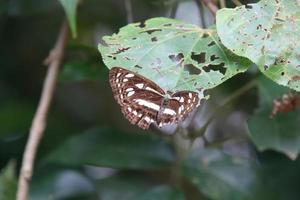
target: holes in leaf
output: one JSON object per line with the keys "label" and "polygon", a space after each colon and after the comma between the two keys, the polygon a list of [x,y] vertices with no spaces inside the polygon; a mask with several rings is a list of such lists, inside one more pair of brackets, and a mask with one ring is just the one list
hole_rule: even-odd
{"label": "holes in leaf", "polygon": [[212,55],[211,57],[210,55],[210,60],[213,61],[220,58],[221,57],[215,56],[217,55]]}
{"label": "holes in leaf", "polygon": [[281,22],[285,22],[285,20],[279,18],[275,18],[276,21]]}
{"label": "holes in leaf", "polygon": [[284,76],[285,73],[283,72],[281,72],[281,76]]}
{"label": "holes in leaf", "polygon": [[150,30],[143,31],[140,33],[144,33],[145,32],[149,34],[150,35],[155,32],[159,31],[163,31],[160,29],[152,29]]}
{"label": "holes in leaf", "polygon": [[211,70],[216,71],[218,71],[224,75],[225,75],[227,68],[223,67],[225,66],[225,63],[221,63],[217,65],[209,64],[208,66],[204,66],[203,69],[205,72],[210,72]]}
{"label": "holes in leaf", "polygon": [[157,37],[152,37],[151,40],[152,42],[156,42],[157,41]]}
{"label": "holes in leaf", "polygon": [[287,62],[285,58],[283,57],[279,57],[275,58],[275,60],[274,65],[283,64],[285,64]]}
{"label": "holes in leaf", "polygon": [[173,25],[170,23],[162,25],[166,27],[168,27]]}
{"label": "holes in leaf", "polygon": [[138,65],[133,66],[136,68],[142,69],[142,67]]}
{"label": "holes in leaf", "polygon": [[252,5],[248,4],[246,4],[245,7],[247,9],[252,9],[254,7]]}
{"label": "holes in leaf", "polygon": [[256,28],[257,30],[262,29],[262,25],[260,23]]}
{"label": "holes in leaf", "polygon": [[264,65],[264,70],[266,70],[270,67],[268,65]]}
{"label": "holes in leaf", "polygon": [[109,55],[106,57],[111,58],[114,60],[116,60],[116,57],[114,56]]}
{"label": "holes in leaf", "polygon": [[204,33],[202,36],[202,38],[206,38],[210,35],[208,33]]}
{"label": "holes in leaf", "polygon": [[206,53],[204,52],[199,53],[201,54],[197,54],[194,52],[192,52],[191,58],[197,62],[198,64],[203,63],[205,63],[205,57]]}
{"label": "holes in leaf", "polygon": [[111,54],[119,54],[124,52],[130,49],[130,47],[126,47],[128,48],[120,48],[115,52]]}
{"label": "holes in leaf", "polygon": [[168,56],[170,60],[171,58],[172,62],[182,62],[184,57],[185,56],[181,53],[177,53],[179,54],[172,54]]}
{"label": "holes in leaf", "polygon": [[137,26],[141,28],[144,28],[145,26],[145,21],[141,21],[143,22],[140,22]]}
{"label": "holes in leaf", "polygon": [[201,73],[201,70],[192,64],[186,64],[188,65],[184,65],[184,70],[189,72],[190,75],[197,75]]}
{"label": "holes in leaf", "polygon": [[217,44],[213,41],[208,44],[209,47],[214,45]]}

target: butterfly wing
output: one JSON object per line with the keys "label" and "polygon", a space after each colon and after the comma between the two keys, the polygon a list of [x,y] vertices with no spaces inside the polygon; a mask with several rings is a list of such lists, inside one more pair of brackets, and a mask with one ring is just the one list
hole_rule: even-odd
{"label": "butterfly wing", "polygon": [[186,91],[181,91],[173,94],[164,107],[164,108],[160,113],[158,117],[158,125],[160,126],[173,123],[177,123],[177,122],[185,119],[191,111],[199,105],[199,98],[197,93],[196,92]]}
{"label": "butterfly wing", "polygon": [[115,99],[120,104],[122,112],[127,119],[133,124],[137,124],[140,128],[144,129],[148,129],[151,123],[156,121],[157,114],[161,107],[162,100],[165,93],[159,86],[150,80],[138,74],[119,67],[115,67],[110,70],[109,75],[109,79]]}

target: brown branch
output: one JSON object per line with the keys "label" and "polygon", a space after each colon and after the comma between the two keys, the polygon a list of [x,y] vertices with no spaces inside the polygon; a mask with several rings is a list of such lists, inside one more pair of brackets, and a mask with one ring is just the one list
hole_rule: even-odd
{"label": "brown branch", "polygon": [[27,200],[28,197],[29,185],[33,172],[33,168],[34,162],[38,147],[44,132],[46,125],[47,115],[49,108],[53,95],[55,88],[59,67],[63,57],[65,44],[67,39],[68,33],[68,26],[65,21],[62,25],[58,38],[54,47],[51,51],[48,57],[44,62],[49,66],[46,77],[44,83],[42,92],[39,104],[31,125],[29,135],[23,156],[22,164],[20,173],[19,178],[17,196],[17,200]]}
{"label": "brown branch", "polygon": [[127,18],[127,23],[132,23],[133,21],[133,17],[132,4],[131,0],[125,0],[125,7]]}
{"label": "brown branch", "polygon": [[212,0],[202,0],[202,1],[205,5],[210,11],[213,15],[215,17],[218,10],[219,9]]}
{"label": "brown branch", "polygon": [[242,6],[243,4],[238,0],[232,0],[233,3],[237,6]]}
{"label": "brown branch", "polygon": [[220,8],[226,8],[226,1],[224,0],[219,0]]}

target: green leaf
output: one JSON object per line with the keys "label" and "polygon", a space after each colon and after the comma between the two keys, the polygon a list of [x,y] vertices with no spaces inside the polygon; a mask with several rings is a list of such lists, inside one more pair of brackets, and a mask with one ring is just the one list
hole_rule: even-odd
{"label": "green leaf", "polygon": [[3,200],[14,200],[16,196],[17,185],[17,181],[15,175],[15,162],[12,162],[12,161],[1,171],[0,178],[0,199]]}
{"label": "green leaf", "polygon": [[72,35],[75,39],[77,37],[77,33],[76,22],[77,7],[79,0],[59,0],[63,7],[65,11],[67,18],[69,22],[70,27],[72,34]]}
{"label": "green leaf", "polygon": [[184,23],[178,20],[163,18],[154,18],[142,23],[138,23],[130,24],[120,29],[119,33],[111,36],[105,36],[103,39],[106,44],[99,44],[99,51],[101,52],[104,63],[110,68],[117,66],[136,72],[146,77],[155,82],[163,89],[173,92],[183,90],[189,90],[201,93],[206,89],[213,88],[238,73],[243,72],[247,69],[250,63],[245,59],[236,56],[227,50],[220,42],[215,30],[209,29],[202,29],[194,25]]}
{"label": "green leaf", "polygon": [[169,144],[159,138],[150,135],[142,134],[128,134],[112,129],[98,128],[100,129],[94,129],[85,133],[75,136],[68,140],[49,156],[48,161],[71,166],[80,166],[85,164],[109,167],[118,168],[143,169],[149,169],[164,168],[169,166],[173,159],[173,153]]}
{"label": "green leaf", "polygon": [[20,0],[16,0],[12,3],[7,1],[2,1],[0,5],[0,13],[3,14],[10,16],[19,16],[17,17],[27,16],[40,15],[44,12],[45,13],[51,11],[56,10],[57,5],[56,1],[40,0],[30,0],[24,1]]}
{"label": "green leaf", "polygon": [[12,134],[16,134],[16,135],[25,133],[28,131],[31,124],[31,121],[35,111],[35,107],[27,103],[14,101],[12,100],[13,101],[3,103],[0,108],[0,119],[1,123],[0,130],[0,137],[4,137],[9,135]]}
{"label": "green leaf", "polygon": [[273,152],[265,152],[260,158],[260,166],[257,172],[257,179],[254,191],[253,190],[254,197],[251,199],[260,200],[264,200],[268,199],[277,200],[295,199],[295,200],[299,198],[299,175],[300,160],[292,161],[285,157],[280,154],[276,154]]}
{"label": "green leaf", "polygon": [[137,175],[137,173],[132,174],[128,173],[127,174],[121,173],[101,180],[97,182],[97,186],[99,194],[101,200],[113,200],[117,199],[128,200],[154,200],[152,199],[159,200],[183,200],[184,196],[181,191],[170,186],[164,185],[157,185],[150,179],[143,175]]}
{"label": "green leaf", "polygon": [[259,3],[238,7],[234,9],[223,9],[217,12],[217,30],[223,44],[237,55],[246,57],[258,65],[259,69],[268,77],[279,84],[290,87],[300,92],[300,16],[300,3],[296,0],[261,0]]}
{"label": "green leaf", "polygon": [[283,94],[287,94],[289,92],[288,88],[274,84],[274,83],[266,79],[260,78],[258,84],[260,102],[258,108],[255,112],[253,116],[251,116],[248,122],[248,126],[250,131],[250,135],[253,141],[256,145],[260,151],[268,149],[272,149],[284,153],[292,159],[296,158],[300,150],[300,123],[299,125],[300,117],[300,109],[286,113],[279,113],[273,118],[269,117],[272,111],[273,103],[273,99],[281,99]]}
{"label": "green leaf", "polygon": [[52,165],[46,165],[35,170],[33,178],[31,182],[29,197],[30,196],[29,200],[54,199],[92,199],[87,197],[95,196],[94,186],[89,178],[79,170],[69,169],[51,166]]}
{"label": "green leaf", "polygon": [[99,80],[101,76],[102,78],[103,72],[102,74],[101,69],[98,65],[94,65],[91,63],[83,61],[77,61],[66,63],[60,73],[59,78],[62,81],[78,81],[95,80]]}
{"label": "green leaf", "polygon": [[88,45],[72,43],[68,45],[68,58],[63,65],[62,70],[60,70],[59,79],[61,81],[71,82],[78,81],[91,81],[100,80],[107,77],[107,69],[102,65],[99,66],[99,54],[98,50],[94,47],[88,46]]}
{"label": "green leaf", "polygon": [[193,152],[188,160],[185,164],[183,169],[183,173],[201,192],[205,194],[212,199],[217,200],[230,200],[251,199],[251,192],[252,186],[255,180],[254,167],[250,162],[244,159],[227,155],[220,151],[216,149],[198,149]]}
{"label": "green leaf", "polygon": [[158,186],[149,191],[146,192],[142,195],[136,198],[132,198],[134,199],[139,200],[154,200],[152,199],[159,200],[185,200],[184,195],[180,190],[173,188],[169,186],[164,185],[162,186]]}

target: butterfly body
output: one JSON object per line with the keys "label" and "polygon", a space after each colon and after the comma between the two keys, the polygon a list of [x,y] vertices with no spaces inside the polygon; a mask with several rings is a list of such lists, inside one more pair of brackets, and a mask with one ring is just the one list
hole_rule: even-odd
{"label": "butterfly body", "polygon": [[181,91],[169,94],[152,81],[138,74],[119,67],[113,67],[109,73],[109,78],[115,99],[120,104],[122,112],[127,119],[133,124],[137,125],[143,129],[148,129],[151,123],[155,123],[160,127],[167,124],[177,123],[179,121],[184,119],[199,103],[199,98],[197,92],[187,91]]}

